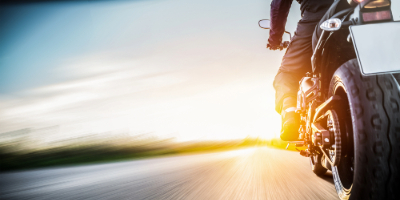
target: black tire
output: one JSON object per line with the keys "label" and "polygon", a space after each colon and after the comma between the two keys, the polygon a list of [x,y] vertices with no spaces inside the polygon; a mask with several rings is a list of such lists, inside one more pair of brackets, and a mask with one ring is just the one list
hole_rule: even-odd
{"label": "black tire", "polygon": [[[361,75],[358,63],[356,59],[352,59],[345,63],[337,69],[331,80],[329,91],[329,96],[334,95],[338,95],[342,97],[340,104],[335,105],[334,109],[338,111],[339,118],[342,135],[342,152],[341,161],[338,166],[332,167],[332,173],[334,177],[335,187],[341,199],[400,199],[399,193],[400,187],[400,177],[399,173],[400,163],[400,91],[395,79],[389,74],[383,75],[365,76]],[[353,167],[351,171],[351,164]]]}
{"label": "black tire", "polygon": [[321,156],[322,158],[321,154],[317,154],[315,155],[310,157],[310,162],[311,168],[315,175],[320,176],[324,175],[327,171],[327,169],[323,167],[321,163],[322,162],[321,160]]}

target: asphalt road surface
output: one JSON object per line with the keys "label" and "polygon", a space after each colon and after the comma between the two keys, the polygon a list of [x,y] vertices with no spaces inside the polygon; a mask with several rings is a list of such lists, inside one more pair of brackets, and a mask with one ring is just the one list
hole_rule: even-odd
{"label": "asphalt road surface", "polygon": [[0,174],[0,184],[1,188],[0,199],[118,199],[234,199],[338,199],[333,183],[332,174],[328,172],[324,177],[318,177],[311,172],[308,159],[300,156],[297,152],[287,151],[263,147],[224,152],[178,156],[157,158],[104,164],[44,169]]}

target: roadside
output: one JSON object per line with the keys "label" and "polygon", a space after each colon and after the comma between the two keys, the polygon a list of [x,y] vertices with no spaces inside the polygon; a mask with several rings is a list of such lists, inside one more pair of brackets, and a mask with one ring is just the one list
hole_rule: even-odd
{"label": "roadside", "polygon": [[[4,148],[0,148],[0,155],[1,159],[0,168],[1,171],[9,171],[58,166],[75,165],[99,163],[110,162],[122,160],[140,159],[152,157],[157,157],[171,155],[225,151],[250,147],[257,146],[268,146],[273,148],[286,149],[287,142],[281,141],[278,137],[270,140],[265,140],[258,138],[247,138],[242,140],[220,141],[204,141],[190,142],[174,143],[170,141],[159,141],[144,145],[118,146],[114,145],[85,145],[62,147],[26,152],[23,151],[11,152]],[[292,145],[288,150],[295,151],[295,149]]]}

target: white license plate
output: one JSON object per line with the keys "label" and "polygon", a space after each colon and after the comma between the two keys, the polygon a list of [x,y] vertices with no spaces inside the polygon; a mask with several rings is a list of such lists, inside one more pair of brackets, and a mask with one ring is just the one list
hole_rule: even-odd
{"label": "white license plate", "polygon": [[400,72],[400,22],[390,22],[386,23],[372,24],[366,25],[350,26],[350,31],[352,39],[356,52],[361,71],[365,75],[369,75],[385,73],[396,73]]}

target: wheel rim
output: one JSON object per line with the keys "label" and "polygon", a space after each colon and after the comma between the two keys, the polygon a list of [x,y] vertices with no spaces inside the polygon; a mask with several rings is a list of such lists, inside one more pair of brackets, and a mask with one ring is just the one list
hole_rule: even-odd
{"label": "wheel rim", "polygon": [[341,140],[341,133],[339,119],[337,115],[335,110],[330,110],[326,113],[328,114],[327,119],[327,126],[330,133],[330,134],[334,136],[334,144],[329,150],[329,154],[330,158],[333,162],[334,167],[340,163],[341,153],[341,145],[342,147]]}
{"label": "wheel rim", "polygon": [[333,119],[339,124],[341,149],[340,162],[337,166],[332,167],[332,170],[334,177],[345,191],[350,192],[353,184],[354,172],[354,148],[352,127],[351,114],[350,115],[349,101],[348,103],[346,92],[342,90],[337,90],[336,94],[341,96],[342,100],[339,105],[335,109],[340,117],[341,118]]}

